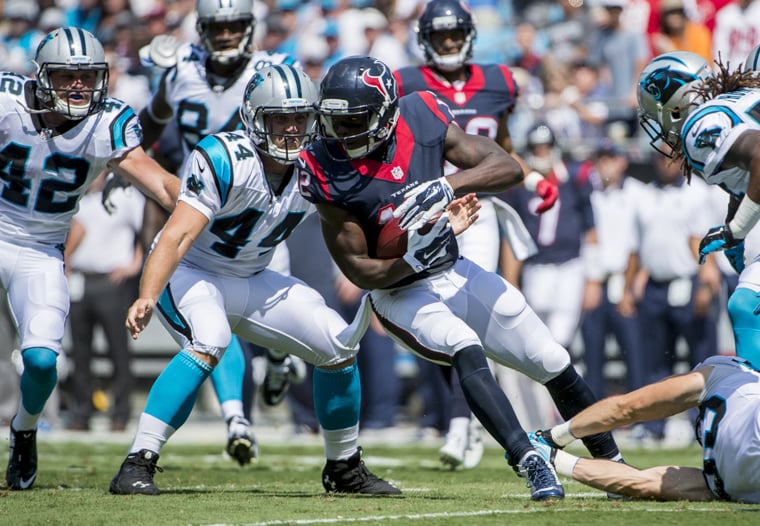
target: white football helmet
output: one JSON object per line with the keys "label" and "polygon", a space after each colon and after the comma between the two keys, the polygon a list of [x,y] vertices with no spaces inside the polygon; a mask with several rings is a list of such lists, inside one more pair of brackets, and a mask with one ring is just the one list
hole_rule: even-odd
{"label": "white football helmet", "polygon": [[[60,113],[71,119],[77,120],[99,111],[107,96],[108,80],[108,68],[103,47],[99,41],[88,31],[74,27],[64,27],[50,32],[38,45],[34,61],[37,71],[37,97],[53,111]],[[50,72],[57,70],[79,71],[84,70],[96,72],[96,81],[93,89],[62,90],[53,88],[50,79]],[[90,99],[86,104],[78,105],[72,103],[69,97],[61,98],[57,92],[90,92]]]}
{"label": "white football helmet", "polygon": [[[205,48],[213,61],[226,65],[251,56],[252,51],[255,22],[252,0],[197,0],[197,14],[196,29]],[[244,35],[234,48],[217,49],[209,27],[213,24],[222,24],[241,23],[244,27]]]}
{"label": "white football helmet", "polygon": [[[317,87],[306,73],[290,65],[278,64],[261,69],[253,75],[246,86],[240,110],[240,116],[246,131],[258,151],[283,164],[290,164],[294,162],[303,148],[312,140],[316,132],[316,103],[318,99]],[[276,134],[272,131],[269,116],[276,114],[292,114],[295,113],[307,113],[307,126],[304,134]],[[288,148],[288,141],[280,141],[283,147],[278,147],[275,140],[279,138],[295,138],[300,138],[299,148]]]}
{"label": "white football helmet", "polygon": [[706,79],[714,75],[706,60],[694,52],[676,51],[660,55],[651,60],[640,74],[637,86],[638,110],[640,124],[652,140],[650,144],[661,153],[670,156],[674,154],[667,148],[662,148],[659,142],[664,142],[673,150],[679,149],[680,141],[680,133],[683,122],[700,101],[695,89]]}

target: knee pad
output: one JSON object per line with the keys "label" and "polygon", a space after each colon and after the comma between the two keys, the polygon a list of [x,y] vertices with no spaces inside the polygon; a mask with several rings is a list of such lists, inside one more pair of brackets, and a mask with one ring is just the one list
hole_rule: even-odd
{"label": "knee pad", "polygon": [[735,341],[737,356],[748,360],[754,364],[760,363],[760,294],[750,289],[741,287],[736,289],[729,299],[727,308],[731,320]]}
{"label": "knee pad", "polygon": [[38,347],[26,348],[22,353],[22,358],[25,372],[32,376],[36,377],[48,374],[56,369],[57,355],[54,351],[48,348]]}

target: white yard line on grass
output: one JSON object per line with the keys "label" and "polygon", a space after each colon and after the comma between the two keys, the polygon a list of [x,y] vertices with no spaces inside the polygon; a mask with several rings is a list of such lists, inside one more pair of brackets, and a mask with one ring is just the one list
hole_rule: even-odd
{"label": "white yard line on grass", "polygon": [[[314,519],[295,519],[277,520],[249,523],[241,526],[271,526],[325,524],[341,524],[377,521],[408,520],[420,520],[442,518],[473,517],[482,516],[527,514],[549,512],[553,513],[572,512],[579,511],[578,508],[558,508],[552,507],[539,509],[505,509],[434,513],[368,516],[351,518],[345,517]],[[682,507],[678,509],[664,509],[660,508],[644,509],[639,508],[633,509],[615,509],[616,513],[629,511],[636,512],[665,513],[670,512],[681,513],[686,511],[695,512],[706,512],[713,513],[717,510],[710,508],[688,508]],[[571,497],[590,497],[599,496],[598,492],[567,495]],[[214,523],[206,526],[231,526],[226,523]]]}

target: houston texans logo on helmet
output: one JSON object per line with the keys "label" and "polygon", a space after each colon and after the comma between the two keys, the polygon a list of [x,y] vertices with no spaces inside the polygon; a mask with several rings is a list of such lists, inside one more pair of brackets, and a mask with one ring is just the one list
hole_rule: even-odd
{"label": "houston texans logo on helmet", "polygon": [[[394,101],[398,95],[390,89],[393,84],[393,80],[387,73],[385,65],[378,61],[374,61],[373,66],[375,67],[364,70],[361,76],[361,80],[365,85],[377,89],[382,95],[385,100]],[[379,68],[379,73],[373,74],[373,70],[375,70]]]}
{"label": "houston texans logo on helmet", "polygon": [[657,101],[663,103],[667,101],[683,86],[698,79],[696,75],[684,71],[672,70],[669,65],[652,71],[646,78],[641,81],[641,87],[653,97]]}

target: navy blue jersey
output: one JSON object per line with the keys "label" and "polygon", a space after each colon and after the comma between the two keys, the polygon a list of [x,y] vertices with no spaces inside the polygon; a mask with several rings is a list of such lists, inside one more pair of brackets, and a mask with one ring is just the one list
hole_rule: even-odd
{"label": "navy blue jersey", "polygon": [[536,214],[535,209],[541,198],[521,187],[512,188],[503,195],[504,200],[513,206],[523,220],[539,249],[537,254],[526,260],[526,264],[557,264],[579,257],[582,242],[587,231],[595,226],[590,197],[592,189],[589,179],[591,164],[565,163],[559,162],[548,176],[559,186],[559,198],[552,208],[540,215]]}
{"label": "navy blue jersey", "polygon": [[[376,257],[375,250],[379,234],[383,226],[392,219],[393,210],[403,202],[406,193],[421,183],[443,176],[444,154],[444,143],[448,127],[455,119],[446,105],[430,92],[420,92],[399,99],[400,116],[387,148],[366,158],[337,160],[333,157],[341,155],[334,143],[320,139],[310,144],[296,162],[302,196],[310,202],[335,206],[348,211],[359,221],[366,238],[370,257]],[[448,250],[452,263],[458,256],[456,239],[452,234]],[[413,277],[419,278],[429,274],[422,272]]]}
{"label": "navy blue jersey", "polygon": [[496,139],[499,123],[505,113],[512,112],[519,92],[509,67],[495,64],[487,65],[467,65],[469,69],[469,78],[464,83],[450,83],[440,77],[428,66],[410,67],[402,68],[394,72],[398,85],[400,96],[418,91],[432,91],[449,106],[458,124],[466,133],[481,135]]}

